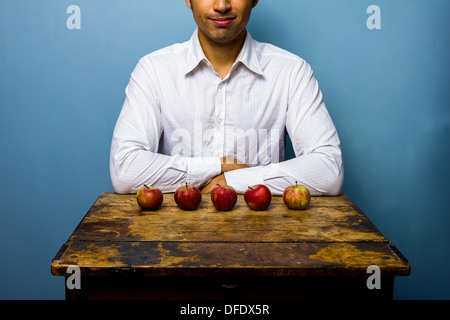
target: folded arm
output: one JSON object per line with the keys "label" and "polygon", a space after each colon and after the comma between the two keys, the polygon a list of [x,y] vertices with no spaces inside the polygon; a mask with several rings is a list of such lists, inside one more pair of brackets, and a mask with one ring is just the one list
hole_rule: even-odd
{"label": "folded arm", "polygon": [[114,189],[118,193],[134,193],[144,184],[152,185],[159,188],[164,192],[173,192],[180,186],[186,183],[201,186],[215,176],[221,173],[221,165],[220,158],[214,157],[193,158],[176,155],[165,155],[158,153],[159,141],[163,131],[161,123],[161,113],[155,81],[144,70],[139,63],[133,73],[126,90],[126,98],[114,130],[111,146],[110,157],[110,171],[111,179]]}
{"label": "folded arm", "polygon": [[258,184],[266,184],[274,194],[282,194],[285,187],[296,183],[305,185],[313,195],[338,195],[342,189],[344,178],[344,171],[339,136],[323,101],[321,92],[309,64],[303,63],[293,69],[289,88],[290,92],[289,103],[286,115],[286,129],[292,142],[296,158],[277,163],[271,163],[267,165],[225,172],[224,176],[228,184],[234,187],[238,192],[244,193],[248,186]]}

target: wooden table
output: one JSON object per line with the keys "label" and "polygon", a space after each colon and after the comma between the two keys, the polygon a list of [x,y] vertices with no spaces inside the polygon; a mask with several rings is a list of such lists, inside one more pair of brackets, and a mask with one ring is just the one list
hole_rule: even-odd
{"label": "wooden table", "polygon": [[[395,276],[407,276],[410,271],[410,264],[400,253],[379,231],[346,195],[331,197],[313,197],[308,208],[300,211],[286,209],[281,196],[274,196],[268,211],[252,211],[246,206],[243,196],[239,196],[236,206],[232,211],[219,212],[214,208],[208,195],[203,195],[202,203],[197,211],[183,211],[176,206],[172,194],[165,194],[163,206],[158,211],[142,211],[137,204],[135,195],[119,195],[115,193],[102,193],[52,261],[51,268],[52,275],[68,277],[67,268],[74,265],[79,267],[81,276],[81,289],[66,289],[66,299],[149,299],[153,300],[246,299],[325,299],[332,298],[347,299],[392,299]],[[369,265],[379,266],[381,273],[381,289],[368,289],[366,281],[372,275],[366,271]]]}

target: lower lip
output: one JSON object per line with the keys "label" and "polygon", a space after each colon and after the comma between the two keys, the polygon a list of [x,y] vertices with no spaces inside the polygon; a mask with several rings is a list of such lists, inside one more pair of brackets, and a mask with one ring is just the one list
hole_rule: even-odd
{"label": "lower lip", "polygon": [[228,20],[212,20],[213,23],[218,26],[228,26],[233,20],[234,19],[230,19]]}

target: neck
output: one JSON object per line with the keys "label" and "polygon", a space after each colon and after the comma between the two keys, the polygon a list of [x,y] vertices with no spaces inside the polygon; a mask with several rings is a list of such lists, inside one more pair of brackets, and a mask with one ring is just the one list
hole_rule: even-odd
{"label": "neck", "polygon": [[222,79],[228,74],[232,66],[239,54],[243,46],[245,40],[246,34],[246,30],[245,30],[232,40],[225,43],[216,42],[212,40],[200,32],[198,34],[200,43],[205,54],[207,58],[211,63],[216,71]]}

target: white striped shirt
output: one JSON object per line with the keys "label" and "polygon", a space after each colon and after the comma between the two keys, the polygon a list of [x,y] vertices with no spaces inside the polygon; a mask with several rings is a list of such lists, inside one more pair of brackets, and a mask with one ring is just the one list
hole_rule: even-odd
{"label": "white striped shirt", "polygon": [[[113,187],[117,193],[135,193],[144,183],[158,187],[164,192],[172,192],[185,183],[202,186],[215,176],[221,173],[220,157],[233,157],[251,167],[224,173],[227,183],[235,188],[238,193],[244,193],[248,186],[266,184],[274,194],[281,194],[286,186],[297,183],[305,185],[313,195],[330,194],[339,194],[343,183],[343,167],[339,137],[323,101],[321,91],[309,65],[300,57],[272,45],[255,41],[248,32],[242,49],[226,78],[221,79],[205,56],[195,30],[190,40],[167,47],[147,55],[141,59],[132,73],[130,81],[126,89],[126,98],[114,130],[110,158],[110,171]],[[285,160],[285,137],[286,131],[292,142],[296,158]]]}

